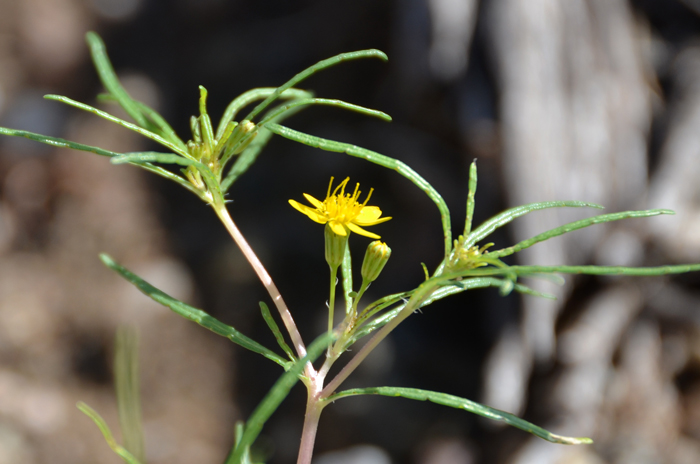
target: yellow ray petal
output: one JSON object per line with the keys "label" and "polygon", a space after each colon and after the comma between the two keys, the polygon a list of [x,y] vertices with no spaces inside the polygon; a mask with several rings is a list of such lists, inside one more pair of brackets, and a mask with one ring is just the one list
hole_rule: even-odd
{"label": "yellow ray petal", "polygon": [[379,239],[381,237],[380,236],[365,230],[353,223],[348,223],[347,226],[351,231],[364,236],[375,239]]}
{"label": "yellow ray petal", "polygon": [[357,216],[356,220],[363,222],[370,222],[376,220],[381,216],[381,211],[379,207],[373,206],[366,206],[361,209],[361,213]]}
{"label": "yellow ray petal", "polygon": [[380,218],[374,221],[369,222],[365,222],[357,220],[352,221],[358,224],[358,225],[365,226],[369,226],[379,224],[387,221],[392,219],[392,217],[383,217],[385,218]]}
{"label": "yellow ray petal", "polygon": [[[341,223],[335,221],[331,221],[328,223],[332,230],[336,235],[342,236],[346,236],[347,232],[345,228]],[[347,225],[350,226],[350,224]]]}
{"label": "yellow ray petal", "polygon": [[323,202],[322,202],[318,200],[314,197],[308,194],[304,193],[303,195],[315,208],[319,209],[323,209]]}
{"label": "yellow ray petal", "polygon": [[300,203],[290,199],[288,203],[300,212],[308,216],[309,218],[318,223],[324,224],[327,222],[327,218],[318,212],[318,211]]}

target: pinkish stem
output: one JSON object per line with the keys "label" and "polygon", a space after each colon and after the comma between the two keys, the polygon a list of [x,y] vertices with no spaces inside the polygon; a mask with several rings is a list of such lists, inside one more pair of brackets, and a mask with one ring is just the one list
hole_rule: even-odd
{"label": "pinkish stem", "polygon": [[297,353],[300,359],[306,355],[306,349],[300,334],[289,310],[275,284],[263,265],[233,221],[225,205],[213,205],[216,213],[227,229],[234,240],[245,256],[267,290],[279,312],[285,326],[295,347]]}

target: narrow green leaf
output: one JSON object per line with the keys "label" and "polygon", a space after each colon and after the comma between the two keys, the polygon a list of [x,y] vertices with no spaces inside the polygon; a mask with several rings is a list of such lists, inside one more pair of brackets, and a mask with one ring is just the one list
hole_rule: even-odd
{"label": "narrow green leaf", "polygon": [[325,400],[329,403],[342,398],[361,395],[378,395],[392,397],[399,397],[421,401],[429,401],[437,404],[467,411],[497,421],[501,421],[553,443],[574,445],[579,444],[590,444],[594,441],[586,437],[568,437],[554,434],[540,427],[526,421],[512,414],[471,401],[467,399],[444,393],[411,388],[389,387],[375,387],[369,388],[351,389],[332,395]]}
{"label": "narrow green leaf", "polygon": [[472,226],[475,202],[475,196],[477,185],[477,173],[476,160],[474,160],[470,166],[469,177],[468,192],[465,227],[464,229],[463,236],[466,237],[470,234]]}
{"label": "narrow green leaf", "polygon": [[268,122],[279,116],[283,113],[293,108],[300,106],[320,105],[333,106],[357,112],[368,116],[377,117],[386,121],[391,121],[392,119],[389,115],[383,112],[348,103],[340,100],[333,99],[313,98],[305,99],[296,100],[286,105],[280,106],[279,108],[263,118],[258,124],[259,127],[263,127]]}
{"label": "narrow green leaf", "polygon": [[107,55],[105,44],[95,32],[87,32],[86,39],[91,52],[92,59],[102,83],[108,93],[97,96],[100,101],[116,101],[138,125],[146,129],[157,133],[182,149],[186,151],[186,146],[160,114],[145,104],[131,98],[120,82]]}
{"label": "narrow green leaf", "polygon": [[135,104],[146,117],[153,122],[153,126],[150,130],[157,133],[167,140],[168,140],[185,151],[187,150],[185,143],[178,137],[174,130],[160,114],[142,102],[134,100]]}
{"label": "narrow green leaf", "polygon": [[544,209],[560,207],[589,207],[603,209],[603,207],[599,205],[591,203],[578,201],[552,201],[546,202],[533,203],[512,208],[502,212],[486,221],[476,229],[469,234],[465,241],[465,247],[469,247],[480,241],[489,235],[498,228],[509,223],[515,219],[531,212]]}
{"label": "narrow green leaf", "polygon": [[138,334],[135,327],[121,327],[117,329],[115,344],[114,371],[115,386],[121,431],[124,442],[124,446],[139,462],[145,462],[145,450],[141,410],[138,352]]}
{"label": "narrow green leaf", "polygon": [[[139,109],[153,124],[150,124],[145,128],[161,136],[179,146],[184,150],[187,150],[186,146],[167,122],[161,115],[144,103],[133,99],[133,102]],[[118,101],[114,95],[107,93],[102,93],[97,95],[97,101],[101,103],[118,103]]]}
{"label": "narrow green leaf", "polygon": [[520,275],[528,275],[540,273],[586,274],[589,275],[619,275],[642,276],[656,276],[700,271],[700,264],[686,264],[682,265],[670,265],[649,267],[599,266],[588,265],[576,266],[510,266],[509,269]]}
{"label": "narrow green leaf", "polygon": [[221,183],[221,188],[222,192],[227,192],[231,186],[241,175],[247,171],[250,166],[254,163],[260,153],[273,135],[270,131],[264,128],[259,130],[257,136],[245,150],[240,154],[224,179]]}
{"label": "narrow green leaf", "polygon": [[97,70],[99,76],[104,86],[107,90],[138,125],[145,128],[149,125],[147,120],[139,108],[123,87],[119,81],[107,54],[105,45],[99,35],[91,31],[86,34],[86,40],[90,49],[93,62]]}
{"label": "narrow green leaf", "polygon": [[488,256],[495,257],[499,257],[507,256],[553,237],[557,236],[592,225],[615,221],[630,218],[639,218],[655,216],[665,214],[675,214],[672,210],[657,209],[656,210],[634,211],[630,211],[607,214],[572,222],[548,231],[526,240],[524,240],[513,246],[488,253]]}
{"label": "narrow green leaf", "polygon": [[[269,141],[273,134],[265,128],[258,128],[257,135],[244,151],[240,154],[222,183],[221,188],[223,192],[227,192],[230,187],[236,179],[245,172],[256,160],[259,154]],[[297,107],[291,109],[285,113],[279,115],[271,121],[275,122],[280,122],[304,109],[306,107]],[[222,172],[226,163],[222,161]],[[275,108],[269,111],[275,111]]]}
{"label": "narrow green leaf", "polygon": [[308,77],[321,70],[335,65],[341,62],[364,58],[379,58],[387,62],[388,58],[382,51],[371,49],[340,54],[330,58],[321,61],[299,73],[280,87],[279,87],[262,102],[255,107],[244,119],[251,120],[261,112],[282,94],[286,90],[291,88]]}
{"label": "narrow green leaf", "polygon": [[[455,294],[460,293],[466,290],[491,287],[502,288],[507,280],[488,277],[476,277],[474,278],[467,278],[460,281],[454,280],[449,280],[449,283],[436,290],[427,298],[423,302],[420,307],[421,309],[431,304],[436,301]],[[381,315],[376,317],[358,329],[352,339],[351,344],[387,324],[402,311],[406,303],[404,302]],[[536,291],[522,284],[514,283],[512,289],[520,293],[550,299],[556,299],[554,295]],[[396,303],[402,299],[406,299],[411,293],[406,293],[402,296],[397,298],[396,295],[392,295],[390,300],[383,302],[376,308],[370,311],[371,315]],[[375,305],[378,302],[374,302],[371,306]],[[362,317],[362,322],[367,318]]]}
{"label": "narrow green leaf", "polygon": [[[65,148],[94,153],[101,156],[105,156],[113,158],[125,155],[96,147],[66,140],[61,138],[46,136],[26,131],[0,127],[0,134],[5,135],[23,137],[41,143],[59,148]],[[134,164],[149,171],[176,182],[199,196],[206,201],[202,196],[202,192],[198,190],[187,181],[176,175],[160,167],[153,166],[149,163],[144,162]]]}
{"label": "narrow green leaf", "polygon": [[275,123],[268,123],[265,127],[269,130],[281,136],[300,143],[327,151],[343,153],[363,159],[395,171],[408,179],[428,196],[437,206],[441,216],[444,236],[445,256],[449,255],[452,248],[452,239],[449,209],[439,193],[424,179],[405,163],[390,157],[353,145],[329,140],[303,133]]}
{"label": "narrow green leaf", "polygon": [[264,302],[260,301],[259,303],[261,310],[262,315],[265,321],[272,332],[278,344],[282,349],[288,356],[292,362],[296,361],[296,358],[293,352],[285,341],[283,335],[270,312],[268,306]]}
{"label": "narrow green leaf", "polygon": [[[229,122],[234,120],[239,110],[257,100],[265,99],[275,92],[276,88],[256,88],[248,91],[235,98],[227,107],[219,123],[216,134],[217,139],[221,138],[225,129]],[[280,94],[279,98],[284,99],[299,99],[312,98],[314,93],[307,91],[293,88],[289,88]]]}
{"label": "narrow green leaf", "polygon": [[202,326],[221,336],[225,337],[244,348],[257,353],[277,363],[286,369],[290,363],[279,355],[242,334],[232,327],[221,322],[201,310],[188,305],[166,294],[118,264],[109,256],[101,253],[100,258],[105,265],[118,273],[124,278],[135,286],[143,293],[155,301],[169,308],[177,314]]}
{"label": "narrow green leaf", "polygon": [[591,265],[571,266],[525,266],[515,265],[504,268],[488,267],[482,267],[449,274],[445,274],[441,277],[447,278],[468,277],[480,277],[512,274],[523,277],[540,277],[547,274],[575,274],[598,275],[619,275],[642,276],[657,276],[700,271],[700,264],[685,264],[681,265],[671,265],[652,267],[595,266]]}
{"label": "narrow green leaf", "polygon": [[154,141],[187,158],[191,158],[187,150],[176,145],[157,134],[141,127],[123,120],[91,106],[71,99],[65,96],[53,95],[45,95],[44,98],[51,100],[58,101],[91,113],[134,131]]}
{"label": "narrow green leaf", "polygon": [[151,152],[132,152],[130,153],[120,154],[112,159],[111,161],[114,165],[131,163],[136,164],[142,164],[148,162],[152,162],[164,164],[176,164],[182,166],[192,166],[204,169],[208,169],[205,165],[200,162],[171,153]]}
{"label": "narrow green leaf", "polygon": [[319,357],[333,341],[334,337],[330,334],[324,334],[318,338],[309,346],[307,355],[295,362],[288,371],[283,374],[253,412],[246,423],[244,432],[240,440],[227,460],[225,464],[239,464],[244,453],[254,442],[260,433],[265,423],[288,395],[294,385],[298,382],[307,363],[311,363]]}
{"label": "narrow green leaf", "polygon": [[97,147],[92,146],[70,141],[60,138],[43,135],[21,130],[0,127],[0,134],[4,135],[22,137],[41,143],[59,148],[66,148],[94,153],[103,156],[111,157],[120,155],[121,154]]}
{"label": "narrow green leaf", "polygon": [[[153,152],[136,152],[132,153],[121,154],[111,159],[112,164],[121,164],[130,163],[139,165],[153,162],[165,164],[175,164],[183,166],[192,166],[196,168],[203,177],[210,192],[213,198],[219,198],[223,197],[220,188],[220,184],[217,178],[205,164],[188,158],[184,158],[178,155],[165,153]],[[193,190],[206,202],[212,201],[205,196],[205,192]],[[183,179],[181,183],[189,183]]]}
{"label": "narrow green leaf", "polygon": [[128,450],[118,444],[114,438],[107,424],[94,409],[82,402],[78,402],[77,405],[78,409],[90,418],[97,426],[103,435],[110,448],[128,464],[141,464]]}

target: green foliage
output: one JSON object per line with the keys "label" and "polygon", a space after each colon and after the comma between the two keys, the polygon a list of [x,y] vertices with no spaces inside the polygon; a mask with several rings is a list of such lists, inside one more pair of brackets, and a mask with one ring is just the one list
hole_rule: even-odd
{"label": "green foliage", "polygon": [[585,437],[577,438],[557,435],[506,412],[485,406],[466,399],[444,393],[411,388],[387,387],[376,387],[374,388],[362,388],[346,390],[330,396],[324,401],[331,402],[339,399],[362,395],[377,395],[403,398],[421,401],[429,401],[437,404],[467,411],[497,421],[501,421],[551,442],[562,444],[590,444],[593,440]]}
{"label": "green foliage", "polygon": [[114,375],[121,430],[124,442],[124,447],[140,462],[145,464],[145,448],[141,412],[138,349],[138,333],[134,327],[121,327],[117,332],[115,340]]}
{"label": "green foliage", "polygon": [[244,335],[232,327],[221,322],[201,310],[188,305],[170,296],[151,285],[147,282],[118,264],[112,258],[105,254],[101,254],[100,258],[106,266],[118,273],[142,292],[155,301],[169,308],[177,314],[202,326],[221,336],[225,337],[242,347],[259,354],[277,363],[286,369],[290,363],[282,357]]}
{"label": "green foliage", "polygon": [[82,402],[78,402],[77,405],[78,409],[90,418],[98,427],[111,449],[118,455],[128,464],[143,464],[132,455],[128,450],[117,443],[112,434],[108,426],[104,420],[96,411],[86,404]]}
{"label": "green foliage", "polygon": [[[672,214],[670,210],[629,211],[599,215],[566,224],[504,248],[492,250],[493,243],[479,244],[497,229],[526,214],[550,208],[603,207],[583,201],[553,201],[533,203],[508,209],[473,228],[477,180],[476,162],[470,166],[466,206],[466,219],[463,231],[453,240],[450,212],[439,192],[414,170],[400,160],[358,146],[303,133],[280,124],[298,111],[316,105],[332,106],[388,121],[392,119],[385,113],[338,100],[314,97],[313,93],[293,87],[315,73],[346,61],[368,58],[388,59],[378,49],[339,54],[309,67],[279,87],[252,89],[233,99],[215,129],[207,110],[208,91],[200,85],[199,114],[190,118],[191,139],[184,142],[158,112],[131,98],[116,76],[101,39],[93,32],[86,34],[92,58],[106,92],[98,100],[119,104],[134,122],[125,121],[95,107],[61,96],[49,95],[45,97],[91,113],[160,143],[168,152],[118,153],[92,146],[20,130],[0,128],[0,134],[23,137],[56,147],[75,149],[109,157],[114,164],[132,164],[176,182],[193,193],[214,209],[270,294],[292,342],[291,348],[264,301],[260,303],[261,314],[288,360],[207,314],[160,291],[104,254],[99,257],[109,267],[149,297],[183,317],[277,363],[285,371],[246,422],[236,424],[234,445],[225,464],[252,463],[250,450],[262,428],[299,379],[303,381],[309,393],[299,463],[310,463],[317,423],[323,408],[338,399],[360,395],[381,395],[425,401],[464,410],[509,424],[553,443],[574,444],[592,443],[591,439],[558,436],[512,415],[453,395],[409,388],[381,387],[335,391],[377,345],[408,316],[438,300],[468,290],[496,287],[504,297],[513,291],[528,295],[553,298],[519,283],[522,277],[539,277],[561,281],[559,274],[654,276],[700,270],[700,264],[650,267],[508,265],[500,259],[546,240],[594,225],[626,219]],[[353,286],[351,253],[348,247],[331,262],[329,309],[329,332],[306,348],[288,308],[273,281],[232,220],[225,205],[224,194],[255,161],[273,134],[322,150],[350,155],[397,172],[426,194],[437,207],[443,231],[444,254],[441,262],[431,274],[423,264],[427,279],[416,288],[383,297],[361,307],[361,299],[369,283],[365,278],[357,292]],[[77,406],[95,422],[111,448],[129,464],[143,462],[143,453],[135,340],[122,333],[117,358],[117,387],[122,428],[128,430],[125,447],[118,446],[101,416],[83,403]],[[370,338],[336,376],[326,384],[331,367],[351,345],[372,334]],[[334,328],[333,313],[338,266],[341,270],[342,293],[346,306],[343,322]],[[247,116],[236,122],[237,114],[250,104],[260,101]],[[323,365],[317,369],[312,363],[326,350]]]}

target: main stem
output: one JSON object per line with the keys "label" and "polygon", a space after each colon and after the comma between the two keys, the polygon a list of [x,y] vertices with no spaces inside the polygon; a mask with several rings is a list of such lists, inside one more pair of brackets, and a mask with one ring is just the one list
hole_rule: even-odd
{"label": "main stem", "polygon": [[321,412],[323,408],[322,404],[318,396],[318,392],[313,392],[310,386],[309,391],[304,423],[298,457],[297,464],[310,464],[313,455],[315,440],[318,428]]}
{"label": "main stem", "polygon": [[224,204],[214,204],[213,207],[218,216],[256,273],[268,292],[279,312],[285,326],[295,347],[297,353],[300,358],[306,356],[306,349],[302,339],[291,314],[275,284],[263,265],[233,221]]}

